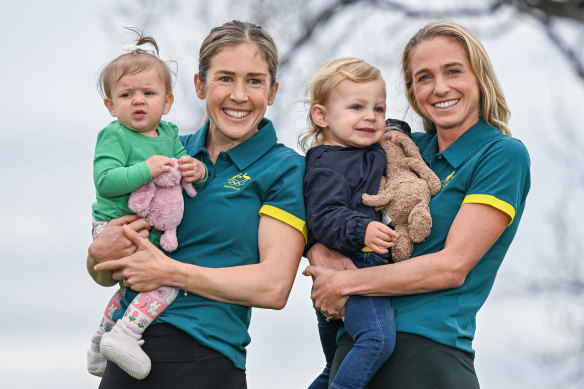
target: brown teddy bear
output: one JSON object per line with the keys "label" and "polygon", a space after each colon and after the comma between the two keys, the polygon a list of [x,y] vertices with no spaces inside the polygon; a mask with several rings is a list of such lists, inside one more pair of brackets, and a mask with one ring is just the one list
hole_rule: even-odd
{"label": "brown teddy bear", "polygon": [[417,147],[407,135],[397,133],[395,142],[386,140],[381,143],[387,155],[387,166],[385,175],[381,179],[380,187],[377,195],[362,194],[363,204],[376,207],[377,210],[381,210],[390,220],[390,224],[399,235],[395,240],[392,249],[392,257],[395,262],[404,260],[410,257],[413,250],[413,244],[423,241],[430,233],[432,222],[430,211],[428,205],[431,197],[440,191],[441,183],[439,179],[423,160]]}

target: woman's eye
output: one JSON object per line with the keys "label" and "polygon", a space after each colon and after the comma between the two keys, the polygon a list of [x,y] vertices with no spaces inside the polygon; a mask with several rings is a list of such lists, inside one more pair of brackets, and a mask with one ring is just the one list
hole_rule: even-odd
{"label": "woman's eye", "polygon": [[463,72],[459,69],[450,69],[449,72],[451,74],[456,74],[454,75],[459,74]]}
{"label": "woman's eye", "polygon": [[417,82],[423,82],[431,78],[430,77],[429,75],[423,75],[419,77],[418,76]]}

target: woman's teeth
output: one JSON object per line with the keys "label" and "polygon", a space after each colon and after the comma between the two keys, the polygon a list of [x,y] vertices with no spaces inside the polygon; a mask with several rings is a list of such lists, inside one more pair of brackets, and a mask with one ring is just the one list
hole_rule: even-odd
{"label": "woman's teeth", "polygon": [[249,114],[249,111],[236,111],[232,110],[224,109],[224,112],[229,116],[236,118],[242,118]]}
{"label": "woman's teeth", "polygon": [[459,99],[453,99],[455,100],[450,100],[448,101],[435,104],[433,105],[437,108],[442,108],[442,109],[451,107],[458,103]]}

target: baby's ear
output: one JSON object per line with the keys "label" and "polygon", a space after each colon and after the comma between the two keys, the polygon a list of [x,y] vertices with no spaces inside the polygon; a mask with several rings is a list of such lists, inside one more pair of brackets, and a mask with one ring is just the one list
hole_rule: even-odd
{"label": "baby's ear", "polygon": [[328,127],[326,107],[320,104],[317,104],[313,105],[310,111],[311,118],[314,123],[319,127],[324,128]]}
{"label": "baby's ear", "polygon": [[171,108],[174,101],[174,96],[172,93],[168,93],[165,98],[165,103],[163,111],[164,116],[165,115],[169,113]]}
{"label": "baby's ear", "polygon": [[113,102],[111,99],[107,98],[104,99],[104,104],[112,117],[116,117],[116,114]]}

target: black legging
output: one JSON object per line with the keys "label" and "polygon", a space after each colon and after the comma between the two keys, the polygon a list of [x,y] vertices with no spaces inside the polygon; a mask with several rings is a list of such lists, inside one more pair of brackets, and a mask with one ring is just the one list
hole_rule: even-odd
{"label": "black legging", "polygon": [[[370,382],[366,389],[480,389],[474,366],[474,356],[470,353],[441,344],[422,336],[401,332],[397,332],[395,349],[388,361],[384,364]],[[350,350],[354,342],[349,335],[345,334],[339,341],[336,353],[331,369],[331,378],[335,375],[343,359]]]}
{"label": "black legging", "polygon": [[128,375],[116,365],[108,361],[107,367],[99,387],[101,389],[163,388],[168,389],[214,389],[218,388],[235,389],[247,389],[245,371],[235,368],[230,360],[218,352],[200,344],[185,332],[167,324],[157,324],[149,326],[143,335],[144,342],[143,349],[152,360],[152,368],[150,374],[143,380],[137,380]]}

